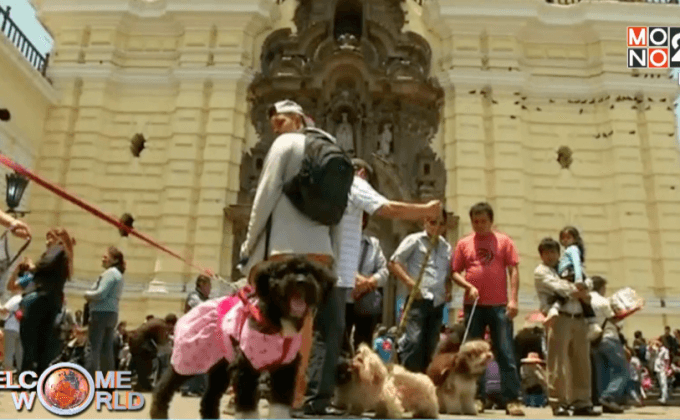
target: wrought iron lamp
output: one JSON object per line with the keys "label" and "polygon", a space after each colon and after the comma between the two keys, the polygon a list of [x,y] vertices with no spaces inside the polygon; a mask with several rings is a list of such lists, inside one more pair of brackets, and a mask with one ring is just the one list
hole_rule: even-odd
{"label": "wrought iron lamp", "polygon": [[28,212],[18,212],[14,210],[19,206],[22,197],[28,184],[29,180],[21,174],[14,172],[16,173],[6,174],[6,203],[9,209],[8,212],[25,214]]}

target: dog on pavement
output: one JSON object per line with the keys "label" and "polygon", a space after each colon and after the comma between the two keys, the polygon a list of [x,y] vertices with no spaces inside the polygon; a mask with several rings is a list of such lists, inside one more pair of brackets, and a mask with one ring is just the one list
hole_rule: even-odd
{"label": "dog on pavement", "polygon": [[475,403],[475,398],[478,380],[485,372],[487,366],[493,357],[490,344],[483,340],[473,340],[463,344],[457,352],[445,352],[436,354],[427,370],[428,375],[437,388],[437,396],[439,403],[439,412],[449,414],[478,415]]}
{"label": "dog on pavement", "polygon": [[209,300],[197,306],[178,320],[175,330],[171,367],[167,369],[154,392],[150,418],[168,418],[169,405],[174,394],[193,375],[208,373],[208,387],[200,402],[200,416],[205,419],[219,419],[219,403],[232,380],[235,387],[235,418],[260,418],[257,410],[259,378],[262,372],[269,372],[271,380],[270,418],[290,418],[290,408],[293,401],[296,376],[300,359],[301,329],[305,318],[326,300],[336,281],[332,272],[325,267],[300,257],[283,261],[267,262],[258,267],[254,279],[254,289],[247,287],[230,296]]}

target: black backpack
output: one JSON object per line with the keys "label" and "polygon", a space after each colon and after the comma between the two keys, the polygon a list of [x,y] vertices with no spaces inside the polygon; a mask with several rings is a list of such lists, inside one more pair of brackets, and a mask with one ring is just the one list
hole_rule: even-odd
{"label": "black backpack", "polygon": [[298,210],[311,219],[327,226],[337,225],[342,218],[348,203],[351,188],[354,176],[354,169],[350,158],[333,140],[330,135],[321,130],[313,128],[306,128],[304,132],[306,136],[305,143],[305,154],[300,172],[292,179],[284,184],[283,191]]}

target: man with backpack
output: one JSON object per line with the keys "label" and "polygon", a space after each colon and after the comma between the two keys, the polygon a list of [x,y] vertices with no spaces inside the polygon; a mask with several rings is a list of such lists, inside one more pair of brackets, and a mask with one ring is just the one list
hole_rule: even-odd
{"label": "man with backpack", "polygon": [[[333,264],[334,247],[338,242],[332,239],[332,232],[342,217],[347,201],[353,178],[352,162],[335,143],[335,139],[331,135],[313,127],[306,126],[304,113],[298,104],[287,99],[276,103],[268,110],[273,132],[279,135],[272,144],[264,162],[251,211],[247,235],[241,247],[241,269],[249,278],[257,264],[265,260],[280,259],[302,254],[319,263],[329,266]],[[343,161],[347,167],[330,167]],[[309,185],[312,177],[317,181],[316,186]]]}
{"label": "man with backpack", "polygon": [[[274,104],[268,111],[273,133],[278,135],[265,158],[252,207],[246,239],[242,245],[240,266],[244,274],[252,281],[253,268],[265,260],[283,260],[298,255],[304,255],[311,261],[333,268],[338,243],[336,234],[338,225],[346,208],[353,177],[352,160],[336,145],[334,137],[321,130],[310,127],[301,106],[289,99]],[[305,374],[312,343],[312,320],[308,317],[302,329],[301,359],[295,393],[298,403],[305,388]],[[340,306],[344,304],[343,297],[336,288],[325,304],[335,314],[340,315]],[[275,413],[280,417],[289,417],[289,413]],[[335,347],[340,347],[339,336]],[[319,312],[327,312],[320,308]]]}

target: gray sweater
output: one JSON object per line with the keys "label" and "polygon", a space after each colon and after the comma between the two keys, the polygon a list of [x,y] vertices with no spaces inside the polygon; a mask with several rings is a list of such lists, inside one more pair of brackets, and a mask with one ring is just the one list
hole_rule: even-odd
{"label": "gray sweater", "polygon": [[300,133],[289,133],[279,136],[273,143],[265,159],[252,208],[246,239],[241,248],[241,258],[248,257],[248,262],[243,268],[243,273],[247,276],[253,266],[264,259],[265,247],[266,225],[268,217],[272,215],[272,226],[269,251],[270,255],[283,254],[321,254],[333,256],[339,242],[337,236],[339,231],[337,227],[328,227],[312,220],[299,211],[283,193],[283,184],[294,177],[300,171],[304,155],[305,135]]}
{"label": "gray sweater", "polygon": [[104,271],[96,283],[90,291],[85,292],[85,297],[89,304],[90,312],[119,312],[119,303],[123,290],[123,277],[119,270],[113,266]]}

